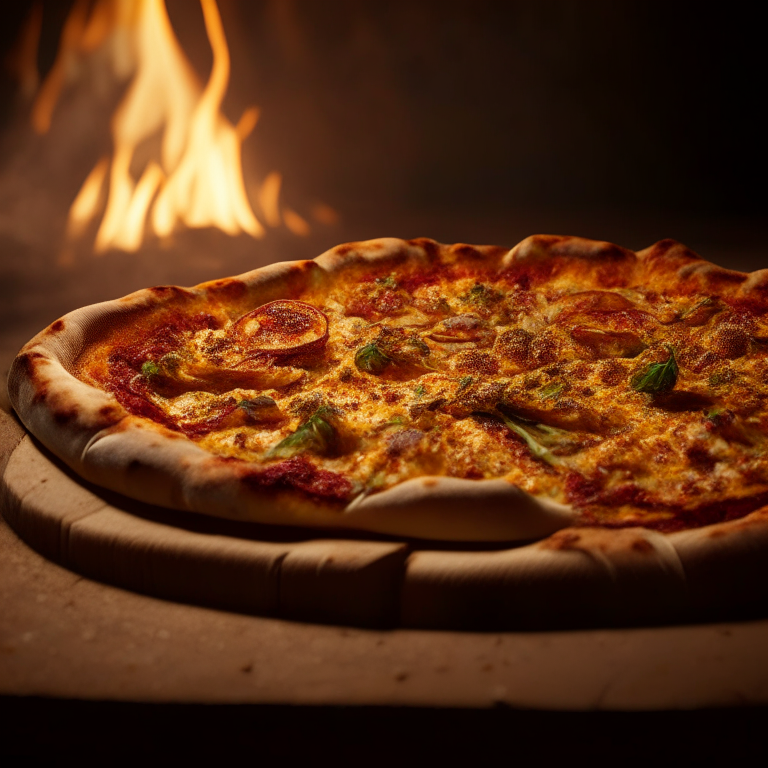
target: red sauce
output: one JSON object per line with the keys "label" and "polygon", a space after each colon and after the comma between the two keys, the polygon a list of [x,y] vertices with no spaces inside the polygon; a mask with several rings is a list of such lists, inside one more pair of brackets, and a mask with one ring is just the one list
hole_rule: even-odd
{"label": "red sauce", "polygon": [[541,260],[518,264],[514,264],[500,274],[499,278],[506,283],[519,286],[522,290],[529,290],[533,287],[552,278],[557,268],[558,264],[556,259],[545,259]]}
{"label": "red sauce", "polygon": [[594,501],[597,497],[602,488],[602,484],[596,478],[588,479],[582,475],[576,472],[571,472],[566,476],[565,487],[565,491],[567,500],[576,507],[585,505]]}
{"label": "red sauce", "polygon": [[142,365],[148,361],[154,361],[181,346],[181,335],[207,329],[215,329],[219,327],[218,319],[209,314],[200,312],[190,316],[180,315],[159,328],[149,337],[127,345],[115,347],[108,359],[108,378],[103,383],[104,387],[113,394],[121,405],[133,415],[147,418],[175,431],[184,431],[148,399],[148,385],[146,379],[140,375]]}
{"label": "red sauce", "polygon": [[120,404],[131,414],[149,419],[175,431],[179,431],[179,427],[159,408],[148,399],[147,392],[147,383],[125,359],[120,358],[114,359],[110,355],[109,379],[103,383],[106,389],[112,393]]}
{"label": "red sauce", "polygon": [[613,529],[638,526],[638,525],[664,533],[669,533],[711,525],[741,518],[768,504],[768,491],[756,495],[739,499],[722,500],[691,509],[687,509],[674,505],[659,505],[660,510],[669,512],[672,516],[654,520],[612,520],[604,514],[600,508],[594,507],[583,510],[580,526],[596,525]]}
{"label": "red sauce", "polygon": [[164,355],[177,349],[181,344],[181,338],[184,333],[194,333],[198,331],[207,329],[214,330],[218,328],[220,324],[216,318],[209,314],[203,313],[188,316],[180,315],[154,331],[151,336],[145,338],[123,346],[116,346],[109,358],[110,367],[116,360],[124,360],[139,373],[143,363],[149,360],[156,360]]}
{"label": "red sauce", "polygon": [[[714,524],[742,517],[768,504],[768,491],[742,498],[719,500],[691,509],[682,504],[671,504],[663,502],[631,482],[609,489],[603,489],[602,484],[598,478],[587,478],[573,471],[567,477],[565,485],[566,497],[571,504],[582,511],[581,525],[597,525],[609,528],[635,527],[639,525],[666,533]],[[611,519],[610,513],[624,505],[655,512],[668,512],[671,516],[655,520],[627,519]]]}
{"label": "red sauce", "polygon": [[768,504],[768,491],[753,496],[739,499],[722,500],[708,504],[692,510],[675,509],[673,518],[652,523],[646,526],[666,533],[714,524],[740,518]]}
{"label": "red sauce", "polygon": [[179,423],[178,427],[185,435],[191,438],[200,437],[213,431],[224,428],[226,420],[237,410],[237,404],[229,404],[221,406],[218,412],[206,419],[196,422]]}
{"label": "red sauce", "polygon": [[253,490],[260,491],[264,489],[289,490],[300,490],[312,498],[327,502],[346,502],[351,498],[352,486],[348,479],[337,473],[320,469],[304,457],[296,457],[281,462],[263,470],[248,472],[243,478],[243,482]]}
{"label": "red sauce", "polygon": [[768,309],[768,290],[762,295],[766,298],[748,297],[750,298],[735,298],[727,296],[722,297],[724,302],[737,311],[749,316],[760,316],[765,314]]}

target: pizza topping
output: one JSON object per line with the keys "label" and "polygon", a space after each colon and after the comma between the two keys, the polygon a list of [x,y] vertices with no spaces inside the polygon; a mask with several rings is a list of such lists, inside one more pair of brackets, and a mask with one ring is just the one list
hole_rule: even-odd
{"label": "pizza topping", "polygon": [[362,347],[356,352],[354,360],[356,366],[359,370],[376,375],[381,373],[393,362],[391,358],[384,353],[376,343],[372,342]]}
{"label": "pizza topping", "polygon": [[318,468],[305,457],[296,456],[263,469],[249,472],[242,479],[245,484],[259,490],[264,488],[283,489],[291,492],[297,489],[306,493],[311,497],[323,501],[346,503],[352,495],[353,487],[349,480],[338,473]]}
{"label": "pizza topping", "polygon": [[142,364],[141,371],[141,375],[148,379],[150,379],[160,374],[160,368],[155,362],[151,361],[147,361]]}
{"label": "pizza topping", "polygon": [[474,343],[481,346],[486,346],[493,343],[495,334],[486,322],[475,315],[467,314],[462,314],[445,319],[436,325],[428,334],[428,338],[443,344],[457,344]]}
{"label": "pizza topping", "polygon": [[395,278],[391,275],[357,285],[350,292],[345,302],[347,315],[365,318],[372,321],[377,321],[399,315],[411,304],[411,296],[404,290],[398,287]]}
{"label": "pizza topping", "polygon": [[278,421],[284,419],[283,415],[274,399],[268,396],[258,396],[251,399],[244,399],[237,402],[237,408],[241,409],[247,416],[249,420],[260,423]]}
{"label": "pizza topping", "polygon": [[508,383],[504,381],[477,382],[471,377],[467,376],[460,379],[455,396],[450,400],[441,404],[441,409],[457,418],[463,418],[477,412],[488,412],[493,413],[503,398]]}
{"label": "pizza topping", "polygon": [[236,388],[259,389],[284,387],[301,379],[304,374],[301,370],[284,366],[277,366],[267,359],[243,359],[231,362],[230,367],[222,366],[204,358],[192,358],[172,353],[161,358],[157,363],[150,361],[142,365],[142,373],[147,379],[154,390],[165,397],[172,397],[191,391],[227,392]]}
{"label": "pizza topping", "polygon": [[534,457],[552,465],[556,465],[559,461],[557,457],[534,437],[533,430],[528,427],[523,427],[521,423],[517,422],[502,414],[501,417],[504,423],[510,430],[523,439]]}
{"label": "pizza topping", "polygon": [[473,306],[482,312],[487,313],[493,305],[499,302],[503,297],[502,293],[482,283],[476,283],[469,291],[459,297],[459,301]]}
{"label": "pizza topping", "polygon": [[704,415],[706,428],[708,432],[719,436],[726,440],[743,444],[749,446],[759,445],[765,441],[764,431],[759,423],[751,423],[738,417],[733,410],[716,407],[705,411]]}
{"label": "pizza topping", "polygon": [[714,351],[721,356],[728,359],[733,359],[741,357],[747,353],[750,343],[750,335],[742,328],[737,325],[730,323],[722,323],[712,335],[711,340],[711,345]]}
{"label": "pizza topping", "polygon": [[669,358],[664,363],[652,363],[633,377],[631,383],[632,388],[639,392],[644,392],[652,394],[659,394],[669,391],[674,388],[678,377],[678,366],[673,348],[668,346]]}
{"label": "pizza topping", "polygon": [[538,395],[541,400],[545,400],[552,399],[557,400],[566,388],[566,383],[554,381],[542,387],[538,391]]}
{"label": "pizza topping", "polygon": [[422,430],[412,429],[402,429],[387,438],[387,446],[386,450],[388,455],[394,457],[399,457],[417,447],[426,435]]}
{"label": "pizza topping", "polygon": [[640,354],[646,346],[637,334],[631,331],[611,331],[583,326],[574,326],[570,332],[571,337],[580,344],[588,348],[599,358],[621,357],[626,358],[633,358]]}
{"label": "pizza topping", "polygon": [[700,326],[704,324],[722,309],[722,304],[717,298],[711,297],[705,297],[692,306],[692,307],[682,311],[680,318],[687,326]]}
{"label": "pizza topping", "polygon": [[473,349],[464,351],[458,353],[454,359],[453,364],[454,370],[468,374],[481,375],[492,375],[498,373],[499,369],[499,364],[491,354]]}
{"label": "pizza topping", "polygon": [[628,310],[637,309],[636,305],[630,300],[619,293],[611,291],[591,290],[569,294],[557,301],[554,306],[558,319],[564,320],[578,314],[594,312],[610,313]]}
{"label": "pizza topping", "polygon": [[[667,525],[684,497],[687,510],[708,499],[755,495],[768,485],[767,431],[768,327],[761,302],[693,294],[690,287],[625,275],[611,281],[608,266],[585,261],[576,268],[549,256],[503,268],[474,257],[469,265],[438,248],[436,267],[387,265],[379,274],[369,265],[337,278],[330,291],[322,284],[251,310],[232,323],[200,313],[178,318],[90,360],[87,375],[114,393],[124,408],[191,437],[212,453],[268,464],[253,482],[308,488],[327,484],[374,493],[424,473],[469,478],[503,478],[528,492],[575,504],[587,520],[613,525]],[[305,492],[320,499],[317,489]]]}
{"label": "pizza topping", "polygon": [[338,421],[338,413],[333,409],[327,406],[320,406],[308,420],[297,428],[293,433],[282,440],[268,452],[267,458],[287,459],[306,451],[320,455],[336,455],[341,451],[342,445]]}
{"label": "pizza topping", "polygon": [[328,318],[323,312],[307,303],[290,300],[278,300],[264,305],[244,315],[234,322],[230,331],[240,339],[243,346],[245,356],[266,355],[273,357],[280,357],[305,353],[316,353],[322,349],[328,340]]}
{"label": "pizza topping", "polygon": [[494,352],[505,361],[515,364],[516,367],[522,368],[527,367],[531,350],[531,343],[535,335],[529,331],[522,328],[514,328],[499,335],[494,348]]}
{"label": "pizza topping", "polygon": [[357,350],[355,357],[355,364],[359,370],[375,375],[379,375],[386,372],[398,378],[411,378],[432,368],[428,360],[431,352],[429,348],[419,335],[401,328],[381,327],[377,339]]}

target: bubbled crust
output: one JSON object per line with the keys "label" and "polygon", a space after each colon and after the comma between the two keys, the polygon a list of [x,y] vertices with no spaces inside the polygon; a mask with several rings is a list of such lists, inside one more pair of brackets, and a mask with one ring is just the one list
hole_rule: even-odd
{"label": "bubbled crust", "polygon": [[302,297],[309,291],[321,292],[349,271],[372,265],[378,268],[476,262],[506,270],[533,292],[538,284],[566,287],[576,282],[582,291],[616,289],[641,283],[661,288],[671,281],[689,287],[691,291],[765,302],[768,271],[744,275],[707,264],[680,244],[665,240],[637,254],[609,243],[559,236],[533,236],[511,250],[492,246],[441,245],[429,240],[402,241],[390,238],[338,246],[314,261],[274,265],[231,279],[215,281],[188,290],[175,288],[147,289],[120,300],[75,311],[47,329],[23,348],[10,373],[9,390],[15,408],[32,433],[76,471],[88,479],[144,501],[226,517],[272,523],[363,529],[401,535],[454,540],[512,540],[544,537],[576,520],[576,512],[568,505],[528,494],[504,481],[437,477],[405,482],[391,489],[351,501],[347,491],[298,460],[279,477],[268,469],[230,457],[214,456],[173,430],[128,413],[111,396],[80,381],[73,373],[84,350],[95,348],[120,325],[131,323],[138,336],[162,318],[181,313],[208,312],[225,323],[270,300]]}

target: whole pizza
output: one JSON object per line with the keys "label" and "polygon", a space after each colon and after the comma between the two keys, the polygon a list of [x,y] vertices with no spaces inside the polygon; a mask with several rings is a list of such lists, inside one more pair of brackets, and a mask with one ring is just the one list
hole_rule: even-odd
{"label": "whole pizza", "polygon": [[512,542],[540,540],[537,551],[583,546],[596,557],[618,545],[635,556],[652,549],[673,571],[681,567],[672,543],[676,534],[708,526],[708,535],[757,526],[765,536],[768,498],[768,269],[745,275],[704,261],[680,244],[667,239],[637,253],[615,245],[572,237],[532,236],[513,248],[384,239],[340,245],[312,261],[286,262],[192,288],[158,287],[73,312],[52,324],[22,349],[9,376],[10,399],[25,425],[44,445],[88,481],[152,504],[259,523],[352,529],[435,540]]}

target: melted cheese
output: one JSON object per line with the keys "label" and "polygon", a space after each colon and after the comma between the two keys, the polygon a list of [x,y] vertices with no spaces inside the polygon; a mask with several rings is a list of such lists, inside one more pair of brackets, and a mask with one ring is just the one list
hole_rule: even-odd
{"label": "melted cheese", "polygon": [[[133,371],[133,388],[174,426],[212,453],[270,465],[295,452],[352,481],[352,493],[372,493],[421,474],[469,478],[503,478],[527,491],[581,507],[585,520],[611,524],[658,524],[715,504],[723,511],[736,500],[762,494],[768,489],[768,416],[765,405],[768,388],[768,329],[763,314],[671,285],[648,287],[641,283],[602,287],[592,278],[584,284],[566,271],[539,280],[535,287],[492,264],[462,271],[449,263],[422,276],[414,266],[396,272],[358,269],[336,279],[330,288],[309,290],[297,298],[327,317],[327,337],[293,355],[258,354],[236,330],[237,319],[213,312],[220,327],[182,330],[156,354],[145,336],[124,346],[121,361]],[[137,408],[121,392],[114,366],[97,351],[83,358],[82,378],[112,390],[129,410]],[[668,360],[671,349],[680,368],[673,388],[656,394],[637,390],[637,375]],[[312,419],[323,418],[331,432],[308,437]]]}

